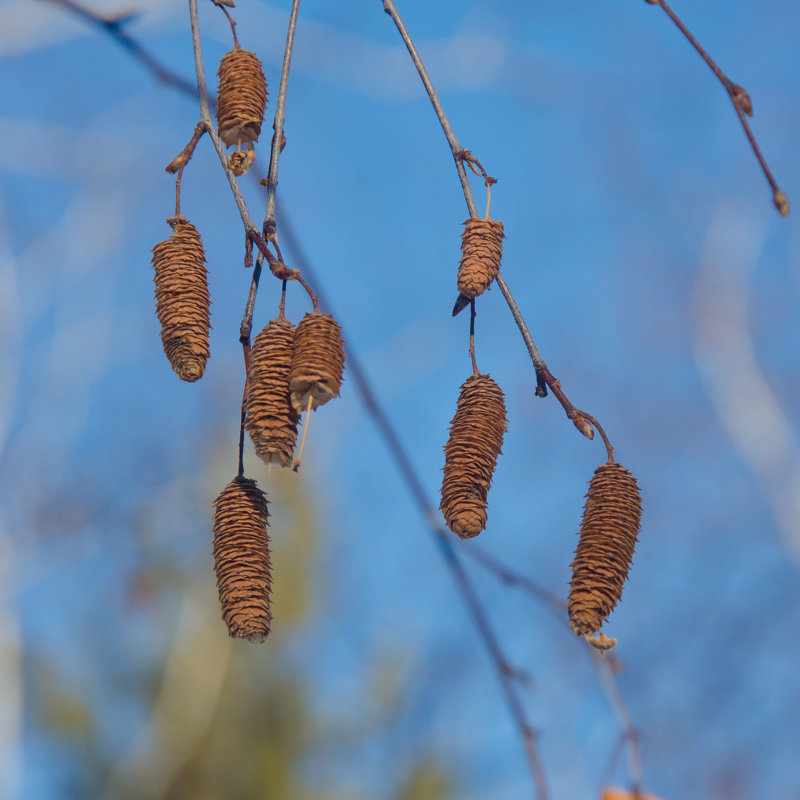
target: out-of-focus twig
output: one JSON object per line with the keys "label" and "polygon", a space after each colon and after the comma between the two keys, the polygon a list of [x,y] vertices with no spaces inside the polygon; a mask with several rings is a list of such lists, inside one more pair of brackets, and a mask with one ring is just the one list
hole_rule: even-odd
{"label": "out-of-focus twig", "polygon": [[733,82],[721,69],[668,4],[665,0],[645,0],[650,4],[660,6],[703,59],[716,76],[727,92],[753,151],[768,182],[773,192],[773,203],[782,216],[787,216],[790,208],[788,197],[779,187],[770,170],[753,134],[746,116],[753,116],[753,108],[751,99],[747,91],[740,85]]}

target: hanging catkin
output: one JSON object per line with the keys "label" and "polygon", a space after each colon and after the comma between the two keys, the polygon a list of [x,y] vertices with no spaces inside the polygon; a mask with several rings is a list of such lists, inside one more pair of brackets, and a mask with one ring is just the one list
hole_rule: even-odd
{"label": "hanging catkin", "polygon": [[342,380],[345,357],[344,346],[340,327],[330,314],[315,313],[306,313],[297,326],[289,380],[292,404],[298,413],[305,411],[311,397],[311,408],[315,409],[335,397],[339,396]]}
{"label": "hanging catkin", "polygon": [[238,475],[225,488],[214,502],[213,547],[214,564],[223,618],[230,636],[257,642],[263,642],[269,633],[271,621],[270,602],[271,576],[269,545],[267,530],[268,513],[266,497],[253,480]]}
{"label": "hanging catkin", "polygon": [[495,220],[476,218],[470,218],[465,221],[461,247],[462,253],[458,273],[458,291],[470,300],[483,293],[497,277],[502,257],[503,223]]}
{"label": "hanging catkin", "polygon": [[300,418],[290,402],[289,389],[289,374],[295,337],[295,329],[291,322],[284,318],[280,317],[269,322],[256,337],[251,351],[246,408],[246,427],[254,444],[257,455],[266,463],[277,463],[283,466],[290,466],[297,435],[297,424]]}
{"label": "hanging catkin", "polygon": [[225,54],[221,60],[218,71],[218,87],[217,116],[219,136],[227,146],[244,144],[257,141],[260,133],[267,102],[267,86],[261,63],[255,54],[242,48],[238,46]]}
{"label": "hanging catkin", "polygon": [[471,538],[479,534],[486,526],[487,514],[487,496],[507,426],[503,392],[489,375],[472,375],[462,384],[455,414],[451,422],[449,439],[445,447],[445,463],[440,506],[449,529],[463,538]]}
{"label": "hanging catkin", "polygon": [[632,560],[639,530],[641,515],[641,497],[635,478],[627,469],[611,460],[597,468],[589,484],[578,544],[573,562],[568,605],[570,624],[574,632],[579,635],[596,633],[619,600]]}
{"label": "hanging catkin", "polygon": [[209,354],[210,305],[204,252],[200,236],[194,225],[179,215],[167,220],[173,230],[172,236],[153,247],[152,263],[154,270],[156,313],[160,323],[163,349],[173,369],[183,381],[196,382],[203,374]]}

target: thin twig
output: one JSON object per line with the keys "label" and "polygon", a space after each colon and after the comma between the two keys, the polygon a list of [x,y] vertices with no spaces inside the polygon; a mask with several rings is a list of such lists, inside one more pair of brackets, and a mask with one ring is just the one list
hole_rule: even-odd
{"label": "thin twig", "polygon": [[288,27],[280,80],[279,91],[275,108],[270,160],[267,181],[267,189],[268,195],[263,229],[266,238],[272,238],[275,230],[275,210],[279,160],[284,142],[285,105],[296,24],[300,0],[293,0]]}
{"label": "thin twig", "polygon": [[[377,399],[355,354],[348,347],[348,363],[350,372],[367,411],[373,419],[400,473],[401,477],[439,545],[440,552],[453,551],[453,545],[439,520],[439,516],[430,504],[426,491],[397,433]],[[521,573],[508,567],[481,549],[472,546],[463,548],[463,552],[489,573],[508,585],[519,588],[542,602],[561,617],[566,606],[563,600]],[[52,0],[96,24],[136,57],[144,66],[152,71],[155,60],[141,45],[127,37],[120,37],[118,29],[70,0]],[[301,265],[302,270],[313,277],[313,272],[287,219],[282,215],[280,224],[294,256],[294,261]],[[168,69],[159,67],[157,77],[165,83],[190,96],[196,96],[195,87]],[[248,304],[253,304],[264,255],[260,249],[254,272]],[[500,672],[512,677],[516,673],[502,656],[499,665],[496,659],[498,654],[490,652]],[[531,338],[526,342],[536,365],[536,360],[547,369]],[[463,592],[464,581],[469,581],[462,569],[457,584]],[[513,312],[520,313],[509,292],[507,298]],[[249,341],[250,329],[246,333],[242,329],[242,339]],[[281,307],[282,315],[286,284],[284,280]],[[445,561],[456,576],[450,559],[446,557]],[[477,614],[469,601],[468,606],[472,615]],[[484,627],[478,626],[483,639],[486,631]],[[252,325],[252,307],[248,318]],[[614,675],[610,672],[609,680],[614,682]],[[505,284],[498,279],[502,291]],[[616,696],[622,699],[617,686]],[[209,104],[213,105],[213,98],[209,96]],[[637,729],[630,723],[632,732]],[[603,663],[597,660],[592,663]]]}
{"label": "thin twig", "polygon": [[735,83],[726,75],[673,10],[664,0],[646,0],[651,4],[660,6],[698,53],[716,76],[728,94],[752,149],[767,180],[773,192],[773,201],[780,214],[785,217],[789,212],[789,201],[785,193],[781,191],[756,141],[745,115],[752,116],[753,112],[752,102],[746,90],[741,86]]}
{"label": "thin twig", "polygon": [[621,692],[612,668],[609,656],[599,652],[590,646],[589,648],[595,669],[599,677],[605,693],[618,719],[619,724],[623,731],[623,737],[628,745],[628,779],[634,794],[639,795],[643,788],[643,771],[639,747],[640,734],[634,723]]}
{"label": "thin twig", "polygon": [[99,27],[125,49],[140,63],[146,68],[161,82],[175,86],[185,93],[191,95],[195,95],[195,86],[188,80],[178,75],[165,66],[155,57],[124,30],[124,25],[131,19],[127,17],[106,18],[86,8],[74,0],[50,0],[53,4],[61,6],[90,23]]}
{"label": "thin twig", "polygon": [[471,357],[473,372],[473,376],[478,376],[479,372],[476,361],[475,344],[475,322],[476,312],[475,301],[473,297],[470,302],[470,318],[469,341],[469,354]]}
{"label": "thin twig", "polygon": [[[513,678],[515,672],[499,646],[497,638],[474,588],[459,559],[449,534],[441,523],[441,516],[432,503],[405,446],[382,406],[378,401],[358,358],[348,345],[348,370],[367,411],[375,423],[400,473],[402,479],[410,493],[453,577],[498,675],[509,710],[521,736],[528,763],[539,797],[544,800],[548,797],[546,782],[535,745],[535,735],[522,707]],[[293,252],[293,261],[301,265],[302,271],[314,274],[288,221],[282,217],[280,221],[284,239]],[[487,560],[483,565],[489,572],[494,571]],[[329,302],[325,300],[325,306],[330,308]]]}
{"label": "thin twig", "polygon": [[[460,145],[411,37],[397,9],[393,0],[382,0],[385,12],[390,15],[404,41],[427,92],[451,149],[470,216],[478,217],[477,208],[464,164],[465,160],[473,170],[478,165],[488,188],[496,179],[489,178],[485,170],[469,151]],[[575,409],[562,390],[559,383],[550,372],[536,345],[520,310],[502,274],[498,273],[496,281],[511,311],[512,315],[525,343],[535,369],[537,380],[537,396],[543,397],[547,395],[547,386],[551,387],[568,416],[582,433],[589,438],[593,438],[591,427],[576,422]],[[455,314],[467,305],[463,296],[459,296],[453,314]]]}

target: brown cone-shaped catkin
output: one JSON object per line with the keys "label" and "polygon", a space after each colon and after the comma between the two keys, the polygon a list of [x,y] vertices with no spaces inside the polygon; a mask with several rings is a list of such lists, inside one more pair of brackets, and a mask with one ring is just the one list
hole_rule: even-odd
{"label": "brown cone-shaped catkin", "polygon": [[641,497],[635,478],[628,470],[614,462],[608,462],[597,468],[589,484],[578,544],[573,562],[568,605],[570,625],[577,635],[592,634],[598,631],[619,600],[631,563],[640,526],[641,512]]}
{"label": "brown cone-shaped catkin", "polygon": [[470,218],[465,221],[461,247],[462,253],[458,273],[458,290],[466,297],[472,299],[483,293],[496,278],[500,268],[502,253],[502,242],[504,235],[502,222],[490,219]]}
{"label": "brown cone-shaped catkin", "polygon": [[295,337],[295,329],[291,322],[280,317],[269,322],[256,337],[251,351],[246,408],[246,427],[254,444],[257,455],[266,463],[277,463],[283,466],[290,466],[297,435],[297,424],[300,417],[291,404],[289,393],[289,374]]}
{"label": "brown cone-shaped catkin", "polygon": [[164,351],[173,369],[183,381],[196,382],[203,374],[209,354],[210,302],[204,252],[200,235],[194,226],[183,217],[175,217],[167,220],[173,229],[172,236],[153,247],[152,263],[154,270],[156,313],[161,325],[161,335]]}
{"label": "brown cone-shaped catkin", "polygon": [[507,426],[503,392],[489,375],[472,375],[462,384],[455,414],[451,422],[449,439],[445,447],[445,462],[440,506],[448,528],[462,538],[471,538],[479,534],[486,526],[487,514],[487,496]]}
{"label": "brown cone-shaped catkin", "polygon": [[270,632],[271,617],[270,606],[271,572],[267,528],[268,514],[266,497],[253,480],[238,475],[225,488],[214,502],[213,547],[214,564],[223,617],[231,637],[262,643]]}
{"label": "brown cone-shaped catkin", "polygon": [[297,326],[289,380],[292,404],[297,412],[301,413],[307,409],[309,396],[312,400],[312,410],[340,395],[345,357],[344,346],[340,327],[330,314],[315,313],[306,313]]}
{"label": "brown cone-shaped catkin", "polygon": [[221,60],[218,71],[218,98],[216,110],[219,136],[227,146],[244,144],[257,141],[260,133],[267,102],[267,86],[261,63],[255,54],[238,46],[225,54]]}

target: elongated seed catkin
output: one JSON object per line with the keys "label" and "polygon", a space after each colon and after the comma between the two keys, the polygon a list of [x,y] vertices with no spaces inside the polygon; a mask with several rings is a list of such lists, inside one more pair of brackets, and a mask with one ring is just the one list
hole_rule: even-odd
{"label": "elongated seed catkin", "polygon": [[340,394],[345,359],[344,346],[340,327],[330,314],[315,313],[306,313],[298,325],[296,331],[289,381],[292,404],[298,413],[305,411],[310,397],[313,410]]}
{"label": "elongated seed catkin", "polygon": [[285,318],[279,317],[269,322],[256,337],[251,351],[246,406],[246,427],[254,444],[257,455],[266,463],[277,463],[284,467],[290,465],[296,441],[299,416],[290,402],[289,377],[295,334],[294,326]]}
{"label": "elongated seed catkin", "polygon": [[254,53],[237,46],[225,54],[221,60],[218,71],[218,98],[216,110],[219,136],[227,146],[256,142],[260,134],[267,102],[267,85],[260,60]]}
{"label": "elongated seed catkin", "polygon": [[209,354],[210,304],[204,251],[199,233],[189,221],[182,217],[175,217],[167,220],[174,231],[169,238],[155,245],[152,252],[157,316],[161,325],[161,338],[164,351],[173,369],[183,381],[196,382],[203,375]]}
{"label": "elongated seed catkin", "polygon": [[267,532],[268,514],[266,497],[253,480],[238,475],[225,488],[214,502],[213,545],[214,565],[223,617],[230,636],[256,642],[263,642],[270,632],[271,618],[270,602],[271,576],[269,541]]}
{"label": "elongated seed catkin", "polygon": [[449,439],[445,447],[445,462],[440,505],[448,528],[462,538],[473,538],[485,528],[487,519],[487,497],[507,426],[503,392],[489,375],[472,375],[462,384],[455,414],[451,422]]}
{"label": "elongated seed catkin", "polygon": [[462,252],[458,272],[458,291],[470,300],[483,293],[497,277],[500,267],[502,255],[503,223],[495,220],[476,218],[469,218],[464,223],[461,248]]}
{"label": "elongated seed catkin", "polygon": [[600,628],[619,600],[628,574],[639,532],[641,516],[641,497],[635,478],[628,470],[612,460],[597,468],[589,484],[578,544],[573,561],[568,606],[570,624],[574,632],[579,635],[596,633]]}

